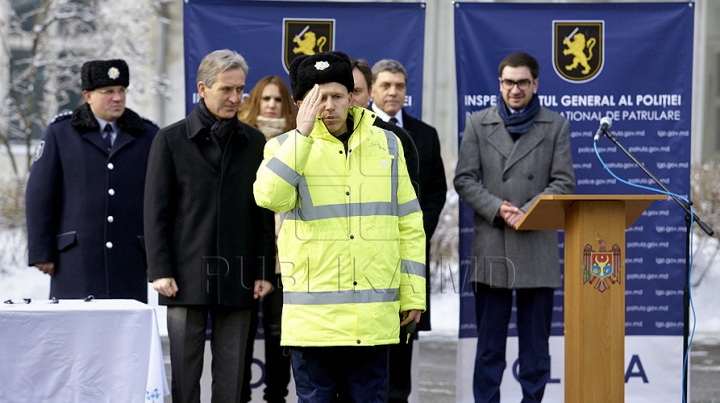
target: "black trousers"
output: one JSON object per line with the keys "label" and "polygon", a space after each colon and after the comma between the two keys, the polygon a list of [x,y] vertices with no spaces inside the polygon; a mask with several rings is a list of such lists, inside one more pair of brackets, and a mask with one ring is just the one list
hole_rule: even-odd
{"label": "black trousers", "polygon": [[328,347],[293,347],[291,351],[293,372],[298,398],[298,403],[329,403],[338,401],[338,393],[343,393],[340,401],[356,403],[382,403],[386,401],[382,396],[383,390],[387,384],[388,345],[362,347],[350,346]]}
{"label": "black trousers", "polygon": [[172,381],[172,402],[177,403],[200,403],[200,380],[202,373],[208,315],[211,320],[212,381],[212,403],[240,402],[241,388],[244,371],[245,351],[250,323],[251,310],[213,305],[203,305],[201,306],[168,306],[167,315],[168,334],[170,346]]}
{"label": "black trousers", "polygon": [[388,403],[407,403],[410,394],[412,389],[412,357],[414,333],[408,340],[405,326],[400,328],[400,344],[389,345],[389,380]]}

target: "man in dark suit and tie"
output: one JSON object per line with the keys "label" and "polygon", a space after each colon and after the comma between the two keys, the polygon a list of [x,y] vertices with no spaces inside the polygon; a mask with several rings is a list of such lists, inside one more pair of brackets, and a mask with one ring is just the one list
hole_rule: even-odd
{"label": "man in dark suit and tie", "polygon": [[[382,120],[399,126],[409,133],[416,147],[419,163],[419,183],[416,189],[423,214],[424,228],[426,236],[426,271],[430,266],[430,241],[438,223],[446,198],[447,186],[443,162],[441,157],[439,137],[435,128],[409,115],[403,110],[407,87],[407,73],[400,62],[390,59],[383,59],[374,64],[372,71],[373,75],[372,94],[372,109]],[[401,333],[401,343],[390,347],[390,371],[389,402],[405,403],[411,390],[411,373],[412,339]],[[418,326],[418,330],[430,330],[430,281],[427,281],[427,309]]]}

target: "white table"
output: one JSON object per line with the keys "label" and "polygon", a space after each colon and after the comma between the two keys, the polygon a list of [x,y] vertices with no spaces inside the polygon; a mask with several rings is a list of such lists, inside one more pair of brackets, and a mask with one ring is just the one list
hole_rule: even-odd
{"label": "white table", "polygon": [[0,304],[0,403],[78,402],[128,403],[133,402],[162,402],[164,396],[169,393],[163,360],[162,350],[155,310],[149,306],[134,300],[96,300],[87,302],[80,300],[61,300],[55,305],[46,300],[33,301],[29,304]]}

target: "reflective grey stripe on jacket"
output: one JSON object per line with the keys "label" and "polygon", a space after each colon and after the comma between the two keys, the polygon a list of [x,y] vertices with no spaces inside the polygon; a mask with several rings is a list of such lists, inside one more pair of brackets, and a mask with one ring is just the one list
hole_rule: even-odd
{"label": "reflective grey stripe on jacket", "polygon": [[293,292],[283,291],[283,300],[284,304],[300,305],[329,305],[355,303],[366,303],[389,302],[399,301],[399,290],[396,288],[392,289],[347,290],[335,291],[313,292]]}
{"label": "reflective grey stripe on jacket", "polygon": [[402,273],[405,273],[418,276],[425,278],[425,265],[415,261],[407,260],[402,260]]}

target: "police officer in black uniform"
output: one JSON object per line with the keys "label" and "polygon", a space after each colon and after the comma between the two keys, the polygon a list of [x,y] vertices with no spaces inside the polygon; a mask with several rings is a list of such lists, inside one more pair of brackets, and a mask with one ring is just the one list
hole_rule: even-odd
{"label": "police officer in black uniform", "polygon": [[134,299],[147,302],[147,281],[143,231],[143,195],[148,155],[153,138],[158,129],[155,124],[125,107],[126,91],[129,81],[129,69],[124,60],[97,60],[84,63],[81,71],[83,96],[86,102],[72,112],[56,116],[45,131],[37,149],[26,190],[26,206],[29,264],[51,276],[50,298],[84,298],[91,295],[97,298]]}

